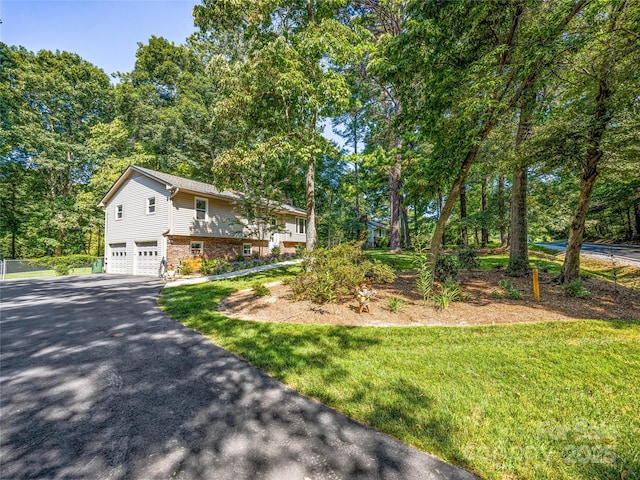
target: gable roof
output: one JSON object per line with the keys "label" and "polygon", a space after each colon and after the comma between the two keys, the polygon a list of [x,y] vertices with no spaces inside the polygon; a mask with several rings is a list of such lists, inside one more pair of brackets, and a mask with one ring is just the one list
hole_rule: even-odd
{"label": "gable roof", "polygon": [[[97,206],[103,207],[106,203],[133,173],[136,172],[146,176],[164,185],[167,190],[177,190],[219,198],[231,201],[239,199],[243,196],[240,192],[228,190],[221,191],[214,186],[210,184],[181,177],[133,165],[130,165],[109,190]],[[290,205],[284,204],[281,207],[283,211],[303,216],[306,215],[306,211]]]}

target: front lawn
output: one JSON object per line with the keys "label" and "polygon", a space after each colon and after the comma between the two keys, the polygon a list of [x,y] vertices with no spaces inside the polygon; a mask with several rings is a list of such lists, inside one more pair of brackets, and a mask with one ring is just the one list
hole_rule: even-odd
{"label": "front lawn", "polygon": [[226,318],[215,310],[218,302],[235,290],[294,275],[294,269],[279,269],[248,277],[164,290],[159,302],[167,313],[304,394],[317,399],[374,428],[488,478],[603,479],[640,479],[640,334],[640,322],[602,321],[554,322],[521,325],[457,328],[422,327],[392,328],[318,326],[238,321]]}

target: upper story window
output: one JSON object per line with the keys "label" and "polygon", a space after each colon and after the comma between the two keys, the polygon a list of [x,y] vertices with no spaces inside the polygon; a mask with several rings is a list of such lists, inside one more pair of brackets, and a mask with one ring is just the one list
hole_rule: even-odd
{"label": "upper story window", "polygon": [[299,234],[304,234],[306,231],[306,219],[297,217],[296,220],[296,233]]}
{"label": "upper story window", "polygon": [[196,197],[194,202],[195,218],[197,220],[207,220],[208,200],[203,198]]}
{"label": "upper story window", "polygon": [[118,220],[122,220],[123,218],[123,205],[121,204],[115,206],[115,219]]}
{"label": "upper story window", "polygon": [[148,199],[147,197],[146,212],[148,214],[155,214],[156,208],[156,201],[155,197],[149,197]]}

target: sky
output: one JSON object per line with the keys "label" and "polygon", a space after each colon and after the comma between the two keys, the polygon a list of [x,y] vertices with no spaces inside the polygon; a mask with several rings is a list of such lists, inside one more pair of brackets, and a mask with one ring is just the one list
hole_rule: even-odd
{"label": "sky", "polygon": [[[0,41],[9,45],[22,46],[34,52],[44,49],[54,51],[58,50],[75,53],[110,75],[119,72],[125,73],[133,70],[138,42],[147,43],[152,35],[165,38],[177,44],[183,43],[194,30],[192,14],[193,5],[199,4],[200,0],[0,0]],[[324,135],[340,145],[344,142],[332,132],[329,122],[325,122]],[[116,83],[118,78],[113,78],[111,82]]]}
{"label": "sky", "polygon": [[44,49],[54,51],[58,50],[76,53],[108,74],[133,71],[138,42],[147,43],[151,35],[161,36],[177,44],[182,43],[195,30],[191,13],[194,5],[201,2],[197,0],[0,0],[0,40],[9,45],[23,46],[34,52]]}

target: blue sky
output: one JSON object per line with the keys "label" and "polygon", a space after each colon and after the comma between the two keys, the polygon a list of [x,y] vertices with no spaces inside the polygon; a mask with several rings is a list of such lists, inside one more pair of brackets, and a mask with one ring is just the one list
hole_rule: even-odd
{"label": "blue sky", "polygon": [[[110,75],[117,72],[130,72],[134,67],[138,41],[146,44],[151,35],[161,36],[177,44],[182,43],[195,30],[192,17],[192,9],[200,0],[0,0],[0,41],[10,45],[19,45],[35,52],[44,49],[54,51],[58,50],[76,53]],[[338,143],[343,144],[327,124],[324,131],[325,136]]]}
{"label": "blue sky", "polygon": [[201,2],[197,0],[0,0],[0,41],[10,45],[21,45],[34,52],[42,49],[68,51],[79,54],[84,59],[101,68],[108,74],[131,71],[135,63],[135,54],[138,42],[146,43],[151,35],[161,36],[176,43],[182,43],[194,30],[191,13],[194,5]]}

